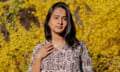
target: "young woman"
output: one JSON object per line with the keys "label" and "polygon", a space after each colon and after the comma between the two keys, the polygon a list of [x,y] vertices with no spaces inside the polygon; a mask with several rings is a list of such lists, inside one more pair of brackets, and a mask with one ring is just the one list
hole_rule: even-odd
{"label": "young woman", "polygon": [[59,3],[56,3],[49,9],[44,26],[44,29],[46,41],[43,42],[37,45],[34,50],[33,53],[32,59],[30,64],[28,72],[93,72],[92,68],[91,59],[89,55],[88,51],[84,43],[78,40],[77,39],[75,36],[76,33],[74,23],[72,17],[72,16],[68,7],[65,3],[61,2],[57,2]]}

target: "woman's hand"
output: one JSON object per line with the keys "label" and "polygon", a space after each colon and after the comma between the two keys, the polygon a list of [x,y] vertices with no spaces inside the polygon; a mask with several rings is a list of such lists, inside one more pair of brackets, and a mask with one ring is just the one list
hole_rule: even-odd
{"label": "woman's hand", "polygon": [[46,56],[52,52],[53,52],[53,49],[54,47],[52,43],[48,43],[50,44],[44,45],[44,46],[40,48],[35,57],[36,58],[41,60],[42,59]]}

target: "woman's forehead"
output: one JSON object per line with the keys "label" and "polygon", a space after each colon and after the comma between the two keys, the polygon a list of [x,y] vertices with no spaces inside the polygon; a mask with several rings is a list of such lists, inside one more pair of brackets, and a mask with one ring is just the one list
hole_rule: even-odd
{"label": "woman's forehead", "polygon": [[58,8],[55,8],[52,14],[55,15],[59,15],[66,16],[66,10],[60,7],[56,7]]}

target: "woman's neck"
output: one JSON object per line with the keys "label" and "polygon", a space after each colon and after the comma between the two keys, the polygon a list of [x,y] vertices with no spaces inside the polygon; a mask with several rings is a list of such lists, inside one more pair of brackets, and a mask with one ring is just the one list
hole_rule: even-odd
{"label": "woman's neck", "polygon": [[52,34],[52,42],[54,45],[54,47],[59,49],[60,51],[62,49],[65,44],[66,43],[64,38],[61,36],[57,34]]}

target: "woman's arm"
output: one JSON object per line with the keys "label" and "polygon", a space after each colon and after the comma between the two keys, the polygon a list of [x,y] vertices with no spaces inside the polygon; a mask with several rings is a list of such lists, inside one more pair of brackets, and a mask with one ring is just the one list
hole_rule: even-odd
{"label": "woman's arm", "polygon": [[42,59],[52,52],[53,52],[53,48],[54,48],[52,43],[48,43],[50,44],[47,44],[43,46],[40,45],[36,46],[33,52],[32,59],[30,63],[29,69],[28,72],[41,72],[41,67]]}
{"label": "woman's arm", "polygon": [[35,58],[34,62],[32,66],[32,71],[30,72],[41,72],[41,61],[43,60]]}
{"label": "woman's arm", "polygon": [[94,72],[92,66],[91,58],[87,49],[86,45],[83,43],[82,46],[82,51],[83,51],[81,55],[82,68],[83,72]]}

